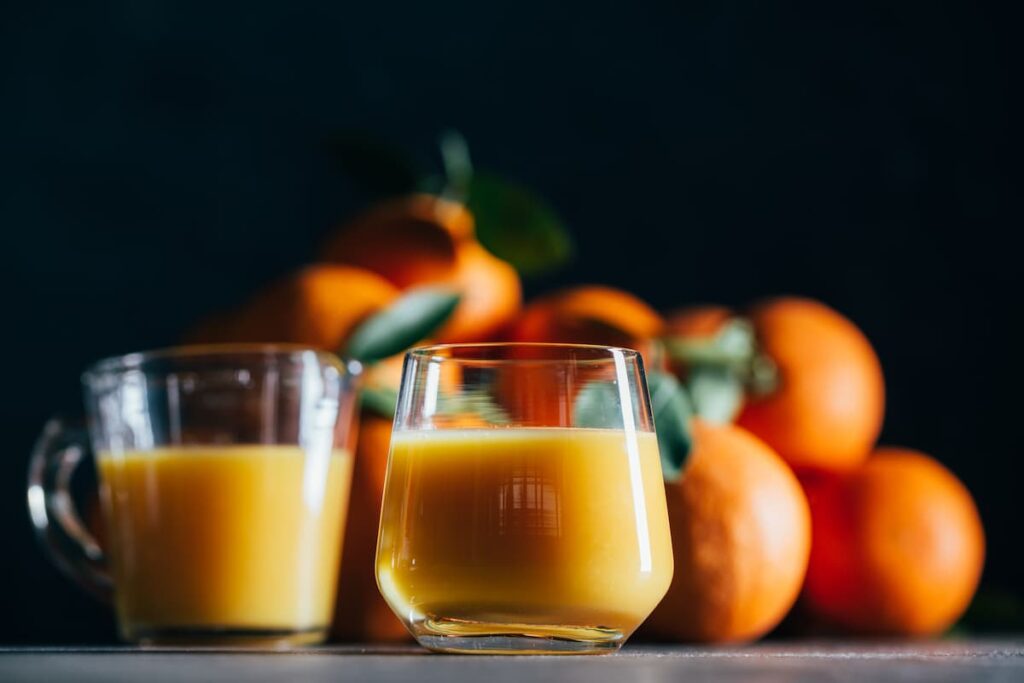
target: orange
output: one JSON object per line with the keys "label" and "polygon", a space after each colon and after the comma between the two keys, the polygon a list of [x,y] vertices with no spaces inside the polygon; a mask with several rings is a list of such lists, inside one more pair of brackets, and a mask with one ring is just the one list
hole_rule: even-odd
{"label": "orange", "polygon": [[794,474],[772,449],[751,434],[733,425],[716,425],[696,419],[692,421],[693,449],[678,482],[665,482],[675,564],[674,579],[667,594],[646,625],[647,632],[663,638],[710,643],[740,642],[758,638],[778,624],[794,603],[804,578],[810,547],[811,523],[807,502]]}
{"label": "orange", "polygon": [[[555,292],[539,298],[527,305],[519,316],[505,331],[506,339],[516,342],[533,342],[595,344],[633,348],[649,354],[651,349],[650,340],[661,332],[665,321],[647,304],[630,293],[610,287],[595,285],[581,285]],[[567,378],[558,366],[528,363],[508,370],[499,379],[499,393],[503,404],[520,423],[538,426],[566,426],[572,423],[573,388],[579,388],[584,378]],[[523,360],[529,360],[530,349],[522,349]],[[651,370],[651,360],[645,357],[646,366]]]}
{"label": "orange", "polygon": [[386,604],[376,587],[375,562],[377,534],[392,424],[391,420],[369,412],[363,411],[355,458],[349,512],[347,520],[335,615],[331,631],[333,638],[346,641],[369,642],[389,642],[410,640],[408,632]]}
{"label": "orange", "polygon": [[[505,331],[505,337],[510,341],[609,345],[631,348],[650,353],[650,341],[661,332],[664,322],[658,313],[634,295],[611,287],[595,285],[581,285],[555,292],[539,298],[527,305],[519,316]],[[572,424],[573,391],[583,384],[585,377],[567,377],[560,366],[526,363],[506,370],[499,379],[501,402],[520,423],[538,426],[567,426]],[[523,361],[529,360],[532,354],[528,348],[519,350]],[[544,350],[538,350],[538,358],[545,355]],[[645,358],[650,369],[650,359]]]}
{"label": "orange", "polygon": [[397,297],[398,290],[381,277],[363,269],[344,266],[321,264],[307,267],[274,283],[256,295],[238,311],[219,316],[201,324],[187,336],[190,341],[207,343],[230,342],[270,342],[295,343],[336,351],[359,323]]}
{"label": "orange", "polygon": [[373,207],[332,235],[323,248],[322,255],[325,261],[353,265],[373,271],[401,288],[425,282],[431,282],[451,278],[456,270],[457,244],[473,235],[473,217],[462,204],[427,194],[418,194],[386,201]]}
{"label": "orange", "polygon": [[635,348],[646,345],[649,340],[661,333],[665,323],[660,315],[647,304],[630,293],[610,287],[595,285],[581,285],[547,295],[530,303],[509,329],[508,336],[510,340],[528,342],[584,343]]}
{"label": "orange", "polygon": [[392,389],[397,392],[401,381],[404,368],[404,352],[373,363],[365,368],[362,383],[365,387]]}
{"label": "orange", "polygon": [[522,300],[520,280],[515,268],[494,256],[475,241],[468,241],[460,244],[457,251],[456,268],[454,274],[444,281],[455,286],[462,295],[462,299],[452,316],[434,337],[441,343],[486,341],[518,314]]}
{"label": "orange", "polygon": [[774,361],[779,371],[779,385],[776,391],[764,396],[750,396],[736,422],[761,438],[798,470],[850,470],[864,461],[878,437],[884,414],[884,384],[880,363],[868,340],[853,323],[824,304],[800,298],[778,298],[754,307],[748,316],[755,328],[760,349]]}
{"label": "orange", "polygon": [[822,477],[805,482],[813,516],[813,546],[803,597],[810,611],[851,630],[866,633],[901,635],[932,635],[944,631],[964,612],[974,594],[984,564],[985,542],[980,517],[969,492],[955,476],[931,457],[906,448],[879,448],[858,471],[845,475]]}
{"label": "orange", "polygon": [[323,258],[328,261],[358,266],[375,272],[400,288],[429,284],[450,284],[460,291],[463,298],[452,317],[434,339],[440,342],[473,342],[489,340],[515,317],[521,306],[521,288],[519,276],[512,266],[494,256],[475,240],[473,215],[462,204],[435,196],[419,194],[386,202],[368,211],[333,236],[323,249]]}

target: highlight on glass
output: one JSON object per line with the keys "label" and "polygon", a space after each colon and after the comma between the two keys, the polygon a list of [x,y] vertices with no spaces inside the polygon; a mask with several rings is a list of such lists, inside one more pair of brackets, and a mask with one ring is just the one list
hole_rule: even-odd
{"label": "highlight on glass", "polygon": [[385,600],[423,646],[440,651],[496,653],[599,653],[617,650],[663,598],[672,577],[673,561],[659,454],[641,357],[633,350],[594,346],[544,344],[441,345],[413,350],[407,354],[394,424],[378,542],[377,580]]}

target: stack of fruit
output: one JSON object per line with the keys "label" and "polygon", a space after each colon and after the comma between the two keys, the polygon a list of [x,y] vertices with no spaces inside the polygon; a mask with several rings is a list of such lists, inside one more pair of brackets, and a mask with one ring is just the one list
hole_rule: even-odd
{"label": "stack of fruit", "polygon": [[[664,317],[629,293],[603,286],[577,286],[522,305],[519,273],[537,264],[537,253],[565,257],[567,243],[548,214],[522,190],[462,175],[463,193],[411,193],[379,203],[327,240],[320,261],[270,286],[239,309],[202,323],[189,337],[196,342],[291,342],[350,352],[366,332],[366,321],[421,302],[431,311],[386,358],[374,357],[367,379],[340,582],[335,637],[348,640],[381,641],[405,639],[408,635],[378,595],[373,574],[376,532],[402,347],[428,336],[433,342],[516,341],[590,343],[634,347],[644,351],[663,454],[676,568],[671,590],[644,628],[649,636],[700,642],[734,642],[758,638],[778,624],[802,594],[806,611],[822,622],[848,631],[887,634],[934,634],[948,627],[965,609],[977,585],[985,551],[981,524],[970,494],[953,475],[931,457],[903,448],[875,448],[884,413],[884,386],[880,364],[869,342],[851,322],[821,303],[784,297],[756,305],[741,315],[721,307],[699,307]],[[532,235],[523,225],[525,215],[548,225],[535,235],[543,244],[500,243],[501,234]],[[520,225],[503,233],[481,218],[494,210]]]}
{"label": "stack of fruit", "polygon": [[677,559],[677,581],[650,624],[660,634],[713,642],[751,639],[771,629],[788,611],[802,584],[803,606],[819,622],[847,632],[898,635],[929,635],[945,630],[962,614],[974,593],[983,563],[985,538],[971,495],[949,471],[927,455],[904,448],[875,448],[884,415],[884,385],[880,363],[868,340],[854,324],[822,303],[796,298],[779,298],[755,305],[741,317],[722,307],[703,307],[681,311],[667,318],[665,343],[675,371],[689,385],[699,415],[704,401],[715,424],[703,424],[696,433],[694,452],[678,486],[669,485]]}

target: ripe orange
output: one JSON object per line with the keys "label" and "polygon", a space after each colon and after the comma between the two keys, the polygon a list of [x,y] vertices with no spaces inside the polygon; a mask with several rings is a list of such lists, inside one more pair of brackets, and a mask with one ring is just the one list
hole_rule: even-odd
{"label": "ripe orange", "polygon": [[868,633],[904,635],[931,635],[947,629],[965,610],[976,589],[984,562],[985,542],[981,520],[969,492],[953,474],[929,456],[908,449],[880,447],[858,471],[845,475],[824,477],[805,482],[813,517],[813,544],[804,595],[809,610],[851,630]]}
{"label": "ripe orange", "polygon": [[[631,348],[646,352],[650,350],[649,341],[662,330],[663,321],[658,313],[640,299],[624,291],[604,286],[587,285],[568,288],[539,298],[527,305],[519,316],[504,332],[508,341],[589,344],[598,344]],[[502,405],[522,424],[541,426],[571,425],[572,421],[573,389],[582,385],[584,379],[567,377],[563,369],[552,365],[526,363],[507,369],[498,380]],[[532,355],[529,347],[519,351],[522,361],[529,361]],[[536,350],[540,358],[546,354],[543,350]]]}
{"label": "ripe orange", "polygon": [[332,235],[323,248],[322,255],[325,261],[362,267],[377,273],[400,288],[451,278],[456,270],[457,244],[473,235],[473,217],[462,204],[431,195],[417,194],[387,201],[373,207]]}
{"label": "ripe orange", "polygon": [[693,448],[680,481],[665,483],[675,562],[674,578],[668,593],[644,627],[652,635],[677,640],[720,643],[753,640],[770,630],[785,616],[798,595],[807,565],[811,532],[808,505],[797,480],[785,463],[763,442],[735,425],[716,425],[698,420],[692,421]]}
{"label": "ripe orange", "polygon": [[330,262],[354,265],[373,271],[400,288],[428,284],[452,284],[464,297],[452,317],[434,338],[440,342],[469,342],[486,341],[513,319],[521,308],[521,287],[518,274],[512,266],[494,256],[475,240],[473,215],[462,204],[435,196],[421,194],[385,202],[370,210],[332,236],[323,250],[323,258]]}
{"label": "ripe orange", "polygon": [[755,328],[760,347],[778,366],[780,384],[777,390],[766,396],[750,396],[736,422],[765,441],[798,470],[849,470],[863,462],[878,437],[884,413],[884,384],[880,363],[868,340],[854,324],[824,304],[800,298],[778,298],[754,307],[749,316]]}
{"label": "ripe orange", "polygon": [[508,336],[511,341],[598,344],[634,348],[646,346],[647,341],[661,333],[665,321],[650,306],[630,293],[610,287],[595,285],[583,285],[566,289],[537,299],[528,305],[508,330]]}
{"label": "ripe orange", "polygon": [[486,341],[518,314],[522,303],[521,283],[518,274],[512,266],[494,256],[475,241],[470,240],[460,244],[457,251],[456,268],[454,274],[444,282],[452,283],[460,292],[463,297],[453,315],[435,336],[439,343]]}
{"label": "ripe orange", "polygon": [[377,532],[392,425],[389,419],[364,411],[362,417],[355,458],[349,512],[346,525],[335,615],[331,630],[333,639],[360,642],[390,642],[410,640],[409,634],[381,597],[376,584],[376,554]]}
{"label": "ripe orange", "polygon": [[186,336],[190,341],[206,343],[245,342],[277,342],[302,344],[335,351],[360,322],[398,297],[398,290],[384,279],[369,271],[354,267],[320,264],[307,267],[272,284],[257,294],[238,311],[217,316],[201,324]]}

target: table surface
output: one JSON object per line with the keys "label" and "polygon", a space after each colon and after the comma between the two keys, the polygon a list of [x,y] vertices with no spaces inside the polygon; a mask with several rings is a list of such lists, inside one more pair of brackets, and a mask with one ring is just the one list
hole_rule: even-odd
{"label": "table surface", "polygon": [[775,683],[830,681],[865,683],[876,681],[1024,681],[1024,637],[1003,640],[945,641],[918,643],[832,643],[768,644],[734,648],[667,646],[628,646],[619,654],[599,656],[468,656],[434,655],[412,647],[324,647],[291,651],[107,648],[0,648],[0,681],[144,681],[150,683],[175,680],[239,681],[413,681],[417,683],[477,681],[488,683],[558,681],[596,683],[624,681],[628,683],[764,681]]}

